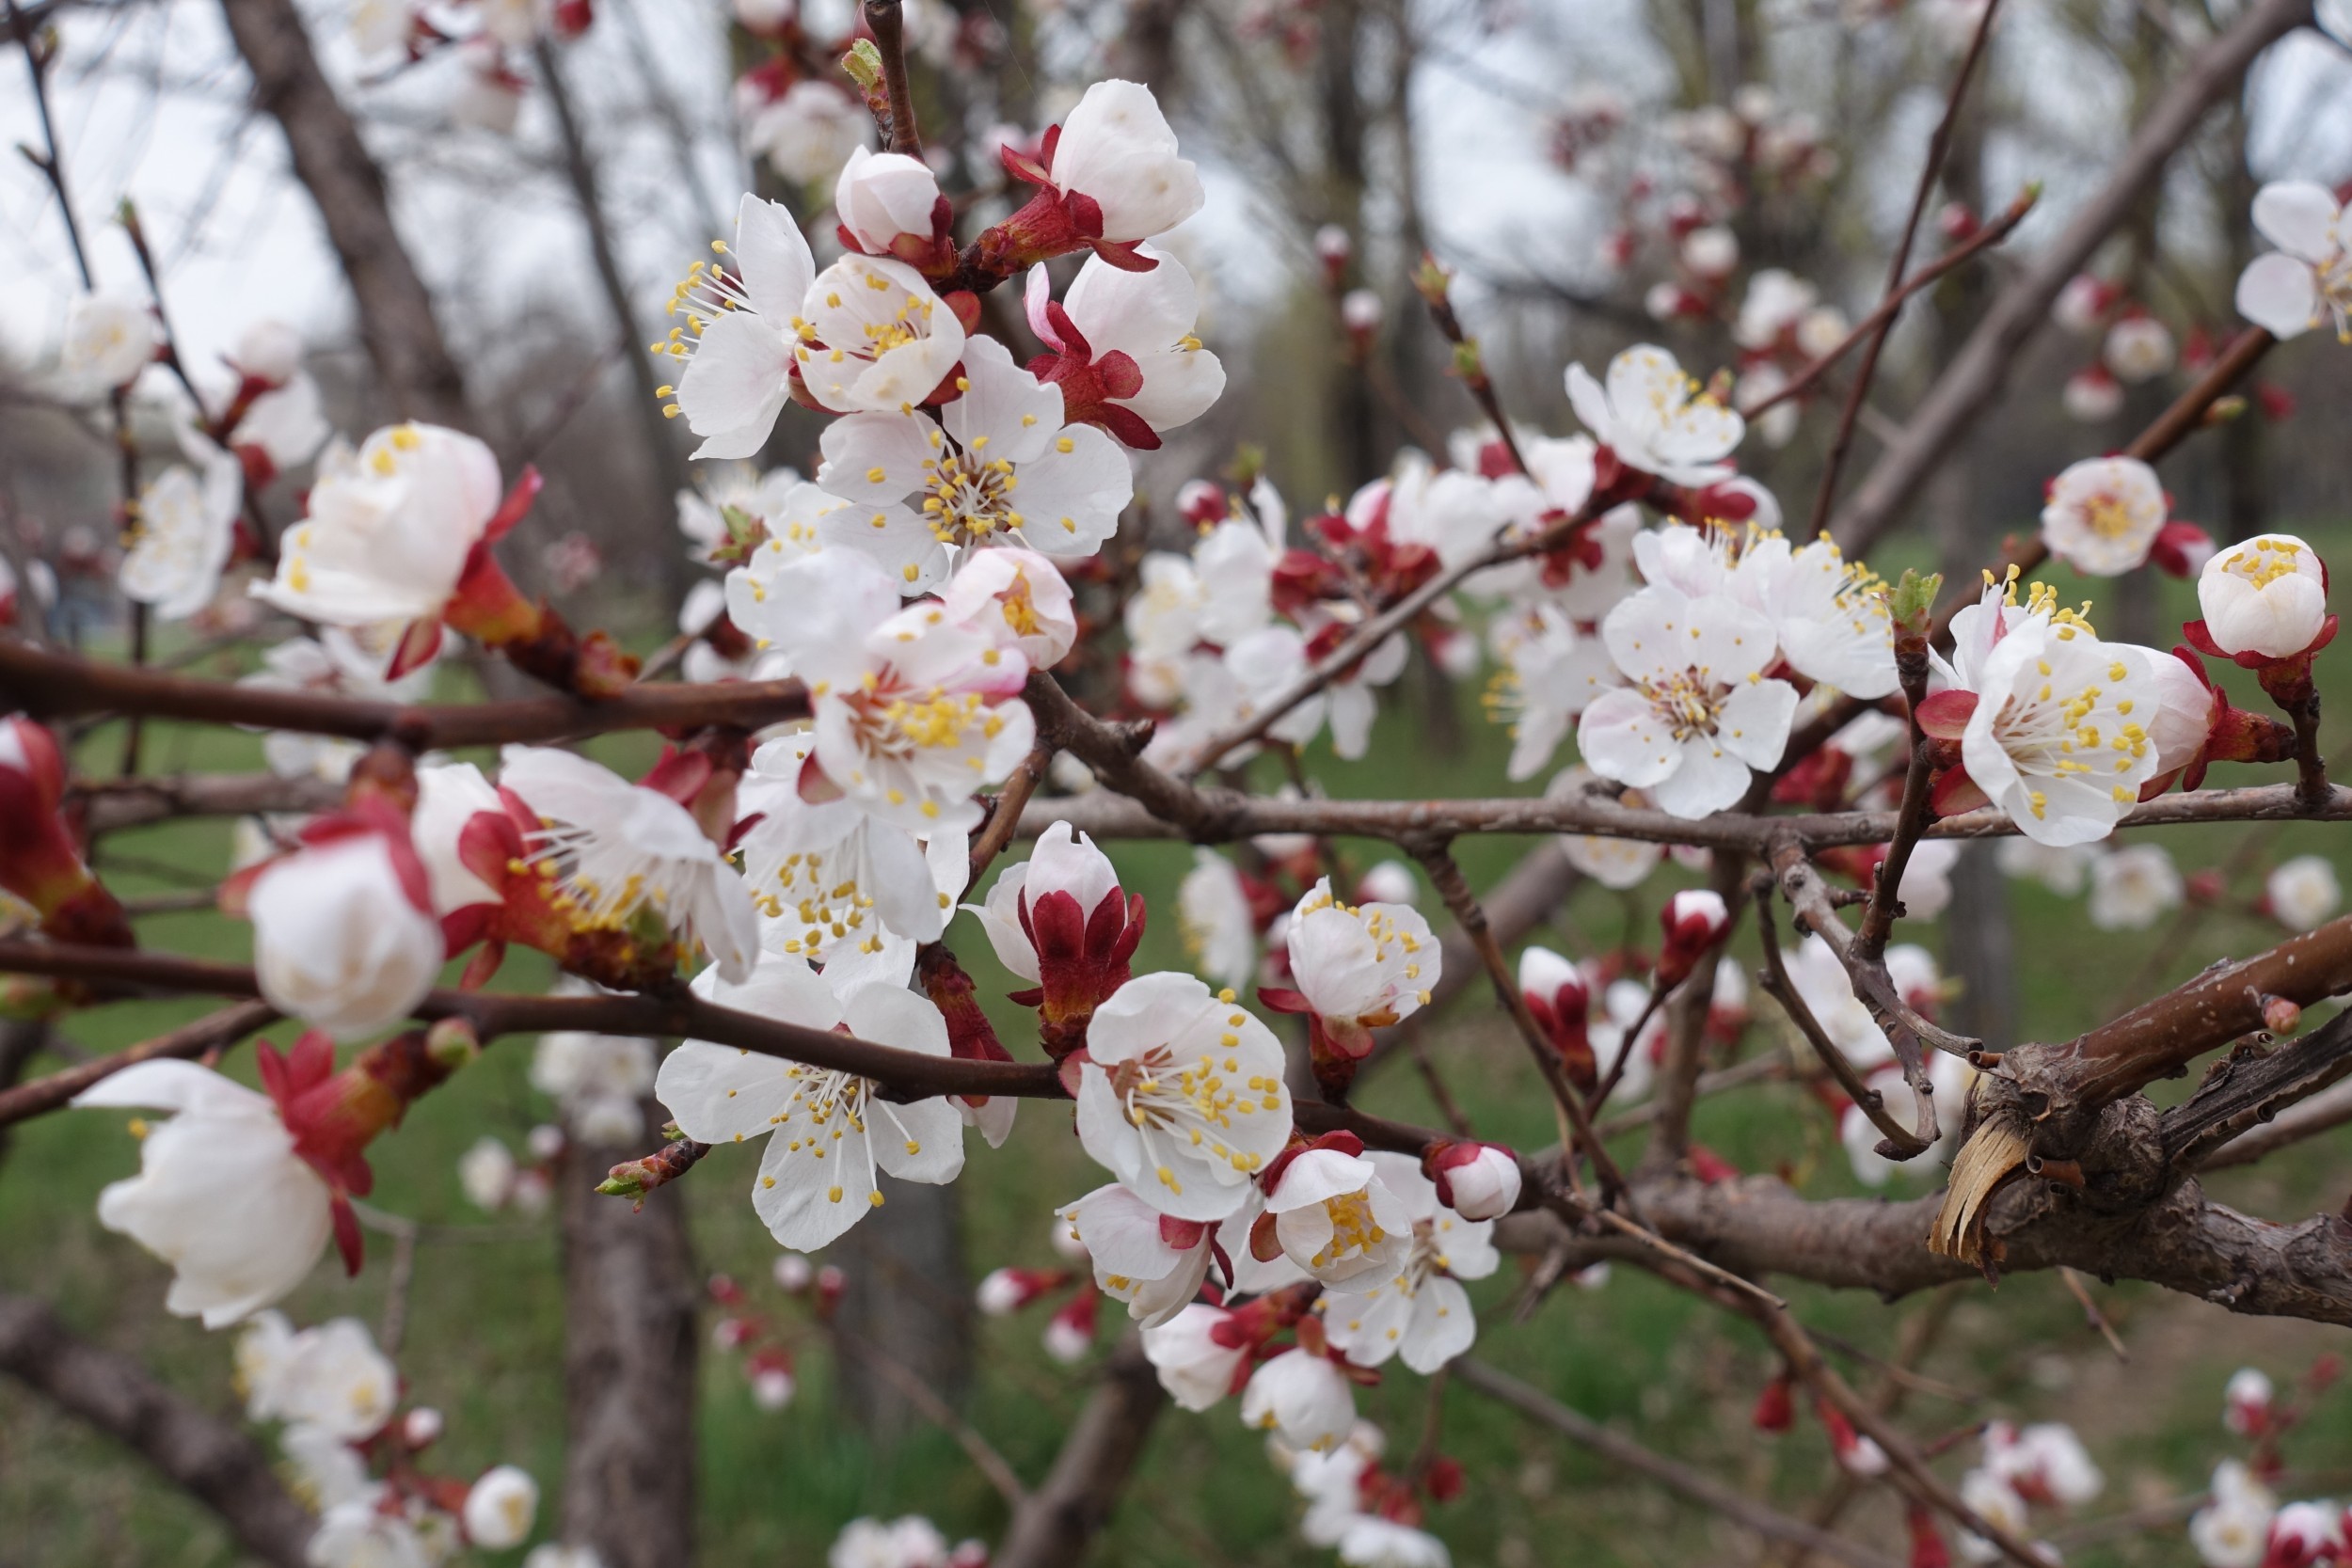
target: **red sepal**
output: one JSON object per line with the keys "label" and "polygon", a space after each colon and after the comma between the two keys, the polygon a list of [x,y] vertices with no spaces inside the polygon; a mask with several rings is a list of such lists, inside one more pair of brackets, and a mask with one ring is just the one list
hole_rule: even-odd
{"label": "red sepal", "polygon": [[485,526],[482,540],[485,544],[495,544],[505,536],[530,512],[544,485],[544,479],[533,465],[526,465]]}
{"label": "red sepal", "polygon": [[399,679],[430,662],[439,651],[443,636],[441,621],[420,619],[409,623],[405,629],[387,668],[385,677],[388,681]]}
{"label": "red sepal", "polygon": [[1915,716],[1922,732],[1936,739],[1956,740],[1962,737],[1979,700],[1976,692],[1952,689],[1932,694],[1920,704]]}

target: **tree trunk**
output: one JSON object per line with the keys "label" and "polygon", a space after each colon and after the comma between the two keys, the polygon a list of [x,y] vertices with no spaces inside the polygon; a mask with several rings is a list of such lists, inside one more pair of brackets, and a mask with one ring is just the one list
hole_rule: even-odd
{"label": "tree trunk", "polygon": [[293,0],[221,0],[228,27],[253,77],[253,102],[281,124],[295,173],[315,202],[356,302],[362,341],[395,408],[403,418],[467,429],[469,418],[463,379],[433,316],[430,297],[398,233],[389,212],[385,177],[322,71]]}
{"label": "tree trunk", "polygon": [[[872,1211],[834,1244],[828,1255],[847,1276],[839,1320],[853,1330],[863,1349],[911,1372],[951,1403],[960,1403],[971,1385],[974,1364],[972,1292],[966,1273],[956,1187],[894,1183],[882,1207]],[[865,1356],[846,1355],[836,1360],[835,1386],[840,1411],[879,1444],[894,1444],[925,1419],[896,1384]]]}
{"label": "tree trunk", "polygon": [[1140,1457],[1153,1422],[1168,1403],[1136,1336],[1130,1335],[1118,1345],[1103,1367],[1100,1383],[1070,1429],[1046,1481],[1015,1513],[992,1568],[1070,1568],[1083,1560],[1089,1545],[1108,1520]]}
{"label": "tree trunk", "polygon": [[560,1165],[565,1307],[566,1453],[561,1534],[568,1544],[595,1546],[605,1568],[669,1568],[693,1560],[696,1372],[698,1346],[696,1268],[687,1237],[683,1195],[675,1186],[655,1190],[640,1210],[593,1190],[612,1164],[640,1156],[659,1139],[660,1114],[647,1107],[645,1143],[633,1148],[568,1143]]}

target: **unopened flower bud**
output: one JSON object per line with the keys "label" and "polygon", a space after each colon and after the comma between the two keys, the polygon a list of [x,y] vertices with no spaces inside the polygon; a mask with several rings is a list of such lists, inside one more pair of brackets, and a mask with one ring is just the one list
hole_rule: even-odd
{"label": "unopened flower bud", "polygon": [[775,1284],[786,1292],[797,1294],[807,1290],[814,1280],[815,1270],[805,1258],[798,1254],[787,1253],[778,1256],[771,1271]]}
{"label": "unopened flower bud", "polygon": [[[2266,659],[2286,659],[2312,650],[2324,632],[2333,630],[2327,610],[2327,575],[2323,562],[2304,540],[2289,534],[2268,533],[2232,546],[2206,561],[2198,580],[2203,646],[2229,657],[2247,653]],[[2191,641],[2199,641],[2197,627],[2191,627]]]}
{"label": "unopened flower bud", "polygon": [[2263,998],[2263,1014],[2265,1029],[2275,1035],[2290,1035],[2298,1027],[2301,1014],[2301,1006],[2289,998],[2276,995],[2267,995]]}
{"label": "unopened flower bud", "polygon": [[1752,1423],[1756,1430],[1776,1433],[1788,1432],[1793,1424],[1793,1403],[1789,1375],[1785,1370],[1768,1383],[1760,1392],[1752,1413]]}
{"label": "unopened flower bud", "polygon": [[276,387],[288,383],[299,370],[304,347],[300,334],[284,323],[267,318],[249,324],[239,336],[229,358],[246,377]]}
{"label": "unopened flower bud", "polygon": [[402,1420],[400,1431],[401,1441],[412,1451],[421,1450],[436,1442],[444,1431],[445,1423],[440,1411],[431,1407],[417,1407],[407,1412]]}
{"label": "unopened flower bud", "polygon": [[1441,1145],[1424,1160],[1424,1169],[1436,1188],[1439,1200],[1468,1221],[1494,1220],[1513,1211],[1521,1194],[1522,1179],[1518,1162],[1510,1149],[1492,1144],[1463,1142]]}
{"label": "unopened flower bud", "polygon": [[1589,1038],[1590,990],[1582,972],[1565,957],[1545,948],[1531,947],[1522,952],[1518,976],[1519,988],[1533,1016],[1561,1059],[1571,1082],[1588,1091],[1597,1081],[1597,1065]]}
{"label": "unopened flower bud", "polygon": [[1701,956],[1721,938],[1729,926],[1729,914],[1723,896],[1709,890],[1685,890],[1675,895],[1661,911],[1661,922],[1665,942],[1655,973],[1655,983],[1661,988],[1678,984],[1692,973]]}
{"label": "unopened flower bud", "polygon": [[1391,860],[1379,863],[1369,869],[1359,881],[1357,892],[1358,903],[1380,902],[1410,905],[1415,902],[1420,889],[1418,879],[1402,862]]}
{"label": "unopened flower bud", "polygon": [[1384,314],[1384,305],[1379,295],[1372,290],[1361,288],[1350,291],[1343,297],[1340,308],[1343,323],[1350,332],[1359,336],[1368,336],[1379,329]]}
{"label": "unopened flower bud", "polygon": [[468,1539],[476,1545],[497,1552],[520,1544],[530,1534],[538,1506],[538,1486],[528,1473],[509,1464],[492,1467],[474,1482],[463,1505],[462,1520]]}
{"label": "unopened flower bud", "polygon": [[526,1137],[526,1148],[534,1161],[545,1163],[552,1162],[560,1156],[564,1147],[565,1139],[561,1128],[555,1125],[542,1123],[532,1128]]}

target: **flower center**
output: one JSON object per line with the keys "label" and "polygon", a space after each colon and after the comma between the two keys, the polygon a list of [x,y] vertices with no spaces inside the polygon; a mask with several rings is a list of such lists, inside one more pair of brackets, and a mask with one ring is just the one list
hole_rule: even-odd
{"label": "flower center", "polygon": [[1365,1255],[1387,1239],[1387,1234],[1373,1216],[1368,1189],[1325,1200],[1324,1206],[1333,1227],[1331,1238],[1311,1259],[1311,1267],[1326,1267],[1341,1258]]}
{"label": "flower center", "polygon": [[941,457],[923,461],[929,476],[923,510],[933,535],[946,544],[962,544],[985,538],[1001,529],[1017,529],[1024,523],[1021,515],[1011,509],[1009,496],[1019,483],[1011,463],[1006,459],[985,460],[977,451],[969,452],[950,451]]}
{"label": "flower center", "polygon": [[1729,688],[1709,678],[1706,671],[1694,668],[1666,676],[1663,680],[1641,682],[1641,689],[1660,718],[1669,725],[1677,743],[1714,735]]}
{"label": "flower center", "polygon": [[2136,521],[2131,509],[2124,500],[2110,492],[2101,492],[2088,499],[2082,508],[2087,526],[2100,537],[2111,540],[2126,538],[2136,531]]}
{"label": "flower center", "polygon": [[2302,547],[2299,542],[2266,539],[2257,540],[2232,552],[2225,569],[2247,579],[2256,589],[2263,589],[2282,578],[2296,575],[2298,555]]}

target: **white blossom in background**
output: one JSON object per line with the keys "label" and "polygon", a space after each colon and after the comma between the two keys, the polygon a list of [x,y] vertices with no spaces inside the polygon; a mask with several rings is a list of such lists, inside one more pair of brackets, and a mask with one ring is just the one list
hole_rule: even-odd
{"label": "white blossom in background", "polygon": [[1513,749],[1505,770],[1512,781],[1524,781],[1543,769],[1587,706],[1600,694],[1622,681],[1600,637],[1579,631],[1568,616],[1549,604],[1536,604],[1524,616],[1513,617],[1504,673],[1499,675],[1486,699],[1491,715],[1510,721]]}
{"label": "white blossom in background", "polygon": [[1303,1349],[1290,1349],[1275,1355],[1258,1366],[1243,1390],[1240,1413],[1244,1425],[1276,1433],[1295,1448],[1319,1452],[1344,1439],[1357,1419],[1352,1384],[1334,1362]]}
{"label": "white blossom in background", "polygon": [[1394,1354],[1414,1370],[1429,1376],[1470,1348],[1476,1337],[1475,1312],[1459,1281],[1486,1277],[1501,1264],[1492,1242],[1492,1223],[1469,1220],[1439,1202],[1437,1189],[1409,1156],[1376,1151],[1365,1157],[1406,1217],[1409,1239],[1394,1270],[1368,1290],[1325,1295],[1323,1305],[1326,1336],[1358,1366],[1377,1366]]}
{"label": "white blossom in background", "polygon": [[2236,285],[2235,301],[2240,313],[2283,341],[2332,323],[2341,341],[2352,341],[2352,227],[2331,190],[2308,181],[2267,183],[2257,194],[2251,209],[2253,226],[2279,249],[2250,261]]}
{"label": "white blossom in background", "polygon": [[244,469],[233,453],[215,447],[204,452],[200,469],[183,465],[169,467],[142,491],[119,580],[126,597],[150,607],[161,621],[182,621],[211,604],[235,542],[234,526],[244,495]]}
{"label": "white blossom in background", "polygon": [[643,1140],[645,1128],[639,1102],[652,1091],[657,1069],[656,1042],[648,1038],[564,1030],[540,1037],[529,1071],[532,1087],[557,1101],[574,1135],[593,1146],[617,1146]]}
{"label": "white blossom in background", "polygon": [[950,1548],[945,1537],[929,1519],[916,1515],[909,1515],[886,1522],[867,1517],[855,1518],[844,1527],[827,1552],[827,1568],[947,1568]]}
{"label": "white blossom in background", "polygon": [[[1569,833],[1558,835],[1565,857],[1574,868],[1610,889],[1621,891],[1642,884],[1664,857],[1665,846],[1649,841]],[[1547,800],[1565,801],[1590,798],[1597,790],[1606,799],[1607,787],[1593,770],[1580,764],[1558,773],[1544,792]],[[1654,809],[1654,802],[1645,791],[1627,789],[1615,798],[1629,809]]]}
{"label": "white blossom in background", "polygon": [[1226,1345],[1216,1332],[1232,1315],[1225,1309],[1199,1303],[1184,1306],[1166,1323],[1142,1329],[1140,1337],[1146,1355],[1154,1368],[1161,1385],[1179,1406],[1197,1413],[1213,1407],[1234,1390],[1238,1377],[1248,1365],[1249,1354],[1246,1346]]}
{"label": "white blossom in background", "polygon": [[1083,1148],[1149,1206],[1174,1218],[1214,1222],[1231,1214],[1248,1200],[1252,1179],[1284,1148],[1293,1118],[1280,1043],[1254,1016],[1189,975],[1163,972],[1132,979],[1095,1009],[1090,1022],[1077,1095],[1077,1130]]}
{"label": "white blossom in background", "polygon": [[222,1327],[282,1298],[308,1275],[327,1243],[331,1227],[329,1188],[299,1155],[271,1100],[192,1062],[157,1060],[133,1065],[85,1090],[72,1102],[78,1107],[139,1108],[172,1112],[171,1119],[147,1129],[141,1144],[139,1175],[109,1185],[99,1196],[98,1218],[106,1228],[131,1237],[175,1269],[165,1307],[176,1316],[200,1317],[208,1328]]}
{"label": "white blossom in background", "polygon": [[471,1205],[486,1212],[502,1209],[515,1195],[518,1170],[513,1153],[501,1140],[486,1134],[475,1141],[458,1160],[457,1168],[461,1189]]}
{"label": "white blossom in background", "polygon": [[1751,769],[1775,767],[1787,741],[1798,701],[1793,686],[1763,675],[1777,653],[1772,626],[1765,617],[1723,595],[1695,599],[1656,584],[1613,609],[1602,627],[1603,640],[1627,686],[1599,694],[1586,706],[1578,727],[1578,748],[1595,773],[1646,791],[1661,809],[1678,817],[1697,818],[1736,804],[1748,788]]}
{"label": "white blossom in background", "polygon": [[2264,901],[2272,915],[2292,931],[2309,931],[2331,919],[2342,905],[2342,888],[2332,863],[2318,855],[2302,855],[2281,863],[2265,879]]}
{"label": "white blossom in background", "polygon": [[2101,930],[2145,930],[2185,899],[2185,883],[2169,852],[2157,844],[2135,844],[2099,857],[2091,863],[2087,914],[2092,925]]}
{"label": "white blossom in background", "polygon": [[1335,1545],[1340,1561],[1348,1568],[1451,1568],[1451,1555],[1441,1539],[1415,1527],[1376,1515],[1359,1515],[1349,1522]]}
{"label": "white blossom in background", "polygon": [[1707,396],[1666,350],[1646,344],[1619,353],[1608,369],[1605,387],[1577,364],[1566,371],[1566,390],[1578,419],[1600,444],[1612,450],[1624,465],[1681,485],[1705,486],[1731,477],[1732,467],[1725,461],[1740,443],[1744,424],[1738,413]]}
{"label": "white blossom in background", "polygon": [[1195,847],[1193,865],[1178,884],[1177,917],[1180,938],[1195,967],[1205,978],[1220,986],[1237,990],[1248,985],[1259,963],[1256,918],[1240,874],[1232,861],[1210,847]]}
{"label": "white blossom in background", "polygon": [[1013,362],[1009,351],[993,338],[976,338],[962,347],[964,394],[944,406],[937,420],[922,411],[861,412],[834,421],[823,433],[818,485],[853,504],[839,542],[866,551],[896,577],[908,596],[927,590],[946,578],[950,549],[1013,542],[1047,555],[1077,558],[1094,554],[1114,531],[1134,492],[1130,460],[1114,440],[1091,425],[1062,424],[1062,394]]}
{"label": "white blossom in background", "polygon": [[2091,458],[2074,464],[2050,482],[2042,519],[2042,538],[2053,555],[2089,576],[2116,577],[2142,565],[2169,515],[2168,497],[2152,467],[2134,457]]}
{"label": "white blossom in background", "polygon": [[69,395],[80,398],[93,397],[132,384],[153,358],[162,342],[161,327],[146,300],[125,294],[103,293],[78,294],[67,308],[58,371]]}
{"label": "white blossom in background", "polygon": [[295,1332],[278,1312],[262,1312],[250,1320],[240,1338],[236,1354],[251,1419],[280,1420],[311,1428],[344,1442],[358,1442],[376,1434],[390,1418],[399,1402],[400,1378],[393,1362],[377,1347],[367,1326],[357,1319],[342,1318]]}
{"label": "white blossom in background", "polygon": [[678,490],[675,497],[679,532],[690,544],[689,558],[704,562],[730,539],[724,513],[730,506],[765,524],[771,538],[787,536],[788,526],[779,526],[787,512],[788,499],[805,482],[795,468],[780,467],[763,473],[750,462],[710,460],[698,473],[695,486]]}
{"label": "white blossom in background", "polygon": [[405,1019],[437,980],[446,956],[441,927],[430,908],[424,875],[409,847],[383,832],[367,832],[304,847],[262,871],[248,891],[246,909],[253,926],[254,965],[262,997],[282,1012],[310,1023],[342,1043],[361,1038]]}
{"label": "white blossom in background", "polygon": [[699,458],[749,458],[764,445],[788,396],[793,352],[799,344],[796,324],[815,275],[814,260],[801,230],[786,208],[746,193],[739,205],[733,245],[725,249],[726,269],[698,260],[673,292],[668,312],[686,321],[652,347],[677,372],[675,404],[702,442],[693,454]]}
{"label": "white blossom in background", "polygon": [[2118,320],[2109,329],[2102,350],[2102,358],[2111,373],[2127,385],[2140,385],[2170,372],[2178,359],[2175,340],[2162,322],[2144,314],[2129,314]]}
{"label": "white blossom in background", "polygon": [[2058,896],[2072,897],[2081,894],[2098,851],[2084,845],[2050,846],[2021,837],[2003,840],[1996,852],[1996,863],[2006,877],[2034,880]]}
{"label": "white blossom in background", "polygon": [[833,180],[856,150],[866,145],[874,134],[871,115],[846,89],[824,80],[804,79],[795,83],[773,102],[754,108],[747,118],[742,138],[747,155],[766,158],[780,177],[800,186],[815,186]]}
{"label": "white blossom in background", "polygon": [[1984,1431],[1984,1466],[2010,1482],[2022,1494],[2067,1507],[2080,1506],[2096,1498],[2104,1489],[2105,1479],[2077,1434],[2065,1423],[2037,1423],[2019,1428],[1995,1420]]}
{"label": "white blossom in background", "polygon": [[517,1466],[503,1464],[488,1470],[472,1484],[464,1501],[461,1515],[468,1540],[485,1550],[498,1551],[519,1545],[529,1535],[538,1509],[538,1487],[531,1476]]}
{"label": "white blossom in background", "polygon": [[636,784],[584,758],[557,749],[509,745],[501,752],[500,783],[542,818],[543,826],[530,836],[534,854],[564,866],[560,881],[579,924],[595,928],[621,928],[642,909],[651,909],[689,952],[707,950],[722,975],[735,982],[748,977],[757,952],[757,918],[744,881],[687,809],[661,792]]}
{"label": "white blossom in background", "polygon": [[2211,1500],[2191,1516],[2188,1526],[2189,1541],[2206,1568],[2260,1568],[2267,1553],[2271,1525],[2279,1508],[2275,1496],[2237,1459],[2219,1462],[2210,1481]]}
{"label": "white blossom in background", "polygon": [[[884,1199],[880,1176],[940,1186],[954,1180],[963,1167],[962,1125],[953,1104],[942,1098],[898,1105],[880,1097],[872,1080],[699,1040],[687,1040],[662,1060],[654,1092],[688,1137],[719,1146],[767,1137],[753,1192],[754,1208],[780,1245],[811,1252],[834,1241]],[[945,1022],[934,1005],[892,982],[860,979],[836,989],[799,958],[764,957],[748,983],[728,984],[712,970],[695,980],[697,993],[719,1005],[825,1031],[840,1028],[862,1039],[940,1057],[950,1055]]]}

